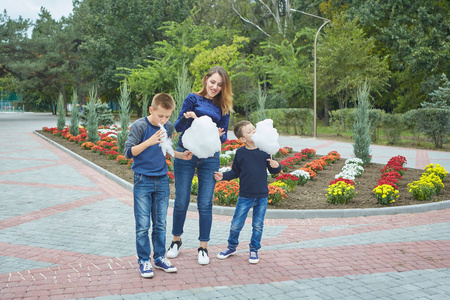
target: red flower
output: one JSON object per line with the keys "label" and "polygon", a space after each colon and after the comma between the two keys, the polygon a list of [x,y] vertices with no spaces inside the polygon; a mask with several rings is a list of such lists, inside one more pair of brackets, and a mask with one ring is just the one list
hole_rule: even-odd
{"label": "red flower", "polygon": [[349,179],[345,179],[341,177],[338,178],[330,182],[329,185],[335,184],[340,181],[342,181],[346,183],[347,184],[354,186],[354,181]]}

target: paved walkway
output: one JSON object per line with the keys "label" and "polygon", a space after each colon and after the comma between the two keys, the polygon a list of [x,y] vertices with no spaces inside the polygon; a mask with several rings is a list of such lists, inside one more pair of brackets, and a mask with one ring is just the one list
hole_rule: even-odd
{"label": "paved walkway", "polygon": [[[206,266],[199,266],[196,261],[198,242],[198,213],[189,211],[180,257],[171,261],[179,270],[175,275],[156,270],[154,279],[142,279],[137,271],[134,241],[134,222],[132,210],[132,194],[129,189],[81,163],[77,159],[32,133],[35,129],[56,125],[56,117],[46,114],[0,114],[0,299],[274,299],[450,299],[450,208],[425,212],[351,217],[267,218],[259,264],[248,265],[248,242],[251,232],[249,221],[244,228],[237,254],[224,261],[217,260],[214,255],[225,247],[231,216],[215,213],[209,250],[212,262]],[[450,171],[450,153],[389,147],[373,146],[374,162],[385,163],[390,157],[401,154],[408,158],[408,167],[421,168],[429,162],[440,163]],[[307,147],[315,149],[320,155],[336,149],[344,157],[351,157],[351,144],[319,140],[281,137],[281,144],[299,150]],[[172,222],[172,209],[168,218],[168,233]]]}

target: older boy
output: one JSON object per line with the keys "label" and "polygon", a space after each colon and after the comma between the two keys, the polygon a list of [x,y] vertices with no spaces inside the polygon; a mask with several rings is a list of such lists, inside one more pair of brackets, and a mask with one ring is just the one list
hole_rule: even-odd
{"label": "older boy", "polygon": [[[134,160],[132,167],[134,174],[134,187],[133,191],[134,203],[134,211],[136,227],[136,244],[139,268],[142,277],[149,278],[154,276],[150,258],[151,248],[148,234],[150,227],[150,221],[152,221],[152,238],[154,265],[155,269],[160,269],[170,273],[178,271],[165,256],[166,230],[166,222],[170,191],[169,186],[168,169],[164,155],[159,144],[166,133],[159,125],[164,125],[170,138],[173,130],[172,124],[168,121],[175,107],[175,102],[171,96],[165,93],[155,94],[149,109],[150,116],[135,121],[130,130],[125,146],[125,156]],[[175,151],[175,157],[187,160],[192,159],[192,155],[188,150],[182,153]]]}
{"label": "older boy", "polygon": [[241,121],[234,126],[234,133],[237,138],[247,145],[238,149],[235,155],[232,166],[232,170],[224,173],[216,172],[214,176],[216,180],[230,180],[239,177],[240,183],[238,200],[232,221],[228,241],[228,248],[224,251],[218,254],[216,258],[223,259],[235,254],[239,242],[238,238],[243,227],[249,210],[253,207],[252,228],[252,233],[250,245],[250,254],[249,263],[259,263],[258,251],[261,247],[261,241],[263,230],[264,219],[267,207],[268,197],[267,168],[271,174],[276,174],[281,171],[281,167],[277,161],[270,159],[270,155],[258,149],[252,139],[255,129],[252,123],[248,121]]}

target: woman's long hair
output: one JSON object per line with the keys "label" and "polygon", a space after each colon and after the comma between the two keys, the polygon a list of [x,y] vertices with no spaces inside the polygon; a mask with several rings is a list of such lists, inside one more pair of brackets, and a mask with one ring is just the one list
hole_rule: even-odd
{"label": "woman's long hair", "polygon": [[228,75],[227,71],[223,67],[219,66],[215,66],[209,70],[207,74],[203,77],[202,82],[202,86],[203,86],[202,90],[198,94],[202,96],[208,95],[206,90],[207,82],[208,78],[217,72],[222,78],[222,88],[220,93],[214,97],[213,102],[216,105],[220,107],[222,111],[222,115],[225,115],[233,111],[233,104],[232,106],[233,96],[231,82]]}

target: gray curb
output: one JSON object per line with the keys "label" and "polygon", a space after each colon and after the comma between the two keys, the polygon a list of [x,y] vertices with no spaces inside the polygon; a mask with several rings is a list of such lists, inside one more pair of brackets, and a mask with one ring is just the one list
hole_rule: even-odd
{"label": "gray curb", "polygon": [[[419,213],[450,208],[450,200],[438,202],[406,206],[391,207],[360,209],[335,209],[301,210],[286,210],[268,209],[266,213],[266,218],[273,219],[301,219],[324,218],[334,218],[357,217],[365,216],[390,215],[409,213]],[[47,138],[36,131],[33,132],[35,134],[72,156],[76,159],[100,173],[130,191],[133,191],[133,185],[73,152],[53,141]],[[233,216],[235,208],[231,207],[213,206],[213,214]],[[196,203],[190,203],[188,210],[191,211],[197,211]],[[174,200],[171,199],[168,204],[173,207]]]}

